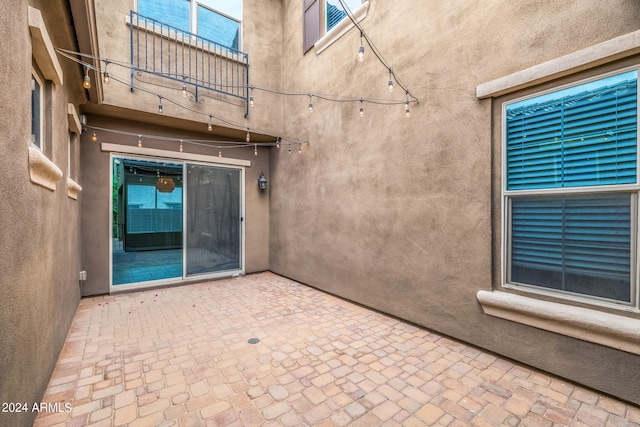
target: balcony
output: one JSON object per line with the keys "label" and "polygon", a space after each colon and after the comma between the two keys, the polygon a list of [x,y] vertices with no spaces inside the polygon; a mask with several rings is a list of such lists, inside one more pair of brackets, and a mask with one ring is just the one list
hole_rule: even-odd
{"label": "balcony", "polygon": [[145,75],[158,76],[178,82],[177,87],[182,88],[185,94],[190,93],[195,102],[201,102],[201,96],[208,91],[219,93],[246,100],[248,96],[248,58],[247,54],[143,15],[131,10],[129,19],[130,29],[130,48],[131,88],[133,89],[137,79]]}

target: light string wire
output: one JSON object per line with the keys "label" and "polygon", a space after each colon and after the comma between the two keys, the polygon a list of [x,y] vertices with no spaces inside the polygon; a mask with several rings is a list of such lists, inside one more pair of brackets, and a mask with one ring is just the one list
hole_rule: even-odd
{"label": "light string wire", "polygon": [[[419,99],[411,93],[411,92],[399,77],[388,62],[384,58],[371,39],[359,23],[350,8],[345,3],[343,0],[338,0],[347,15],[356,28],[360,31],[361,39],[365,40],[380,63],[386,68],[393,79],[405,92],[407,98],[412,98],[407,102],[412,102],[419,103]],[[408,101],[402,101],[403,104]]]}
{"label": "light string wire", "polygon": [[[214,114],[199,111],[184,105],[172,99],[152,91],[143,87],[137,87],[136,90],[153,95],[159,98],[159,106],[164,101],[168,102],[192,113],[207,117],[210,122],[215,119],[239,131],[245,131],[267,135],[273,137],[274,132],[251,127],[224,119]],[[96,66],[77,58],[72,55],[77,55],[89,57],[96,59],[95,57],[77,52],[72,52],[56,48],[57,52],[62,56],[99,73],[103,73],[103,70]],[[295,144],[308,143],[308,141],[300,141],[293,138],[285,137],[280,137],[280,140],[289,141]],[[109,75],[110,79],[119,83],[130,86],[129,82],[112,75]],[[108,63],[116,63],[113,60]]]}
{"label": "light string wire", "polygon": [[[292,97],[306,97],[311,96],[315,98],[338,103],[365,103],[381,105],[397,105],[406,104],[407,99],[401,100],[392,100],[367,97],[344,96],[318,93],[305,91],[296,91],[280,90],[257,85],[227,85],[224,87],[235,88],[247,88],[251,91],[261,91],[278,95]],[[131,66],[128,62],[114,60],[106,58],[101,58],[91,55],[64,49],[56,48],[55,50],[63,56],[76,62],[85,67],[103,75],[107,66],[111,64],[137,72],[155,75],[154,73],[149,73]],[[153,86],[182,91],[182,86],[176,87],[149,82],[133,76],[139,81]],[[97,61],[105,62],[105,66],[101,68],[95,65],[77,58],[75,56],[85,57]],[[411,97],[409,102],[414,103],[419,103],[418,99],[409,92],[406,94]],[[398,79],[394,72],[394,77],[400,86],[404,89],[404,85]],[[232,102],[214,98],[214,99],[234,105],[240,105]],[[160,95],[147,90],[146,92],[160,97]],[[130,85],[130,83],[121,80],[117,80],[121,83]],[[207,114],[199,111],[195,111],[196,113],[209,116]],[[181,74],[172,74],[178,77],[185,77]],[[116,80],[114,77],[109,75],[110,80]],[[241,127],[245,127],[241,125],[232,124]],[[172,102],[177,105],[181,105],[175,102]],[[210,96],[200,95],[210,98]]]}
{"label": "light string wire", "polygon": [[253,147],[292,146],[296,146],[300,147],[304,144],[309,144],[309,141],[296,141],[279,138],[274,142],[253,142],[226,140],[194,139],[174,137],[127,131],[104,127],[87,125],[86,128],[94,131],[100,131],[120,135],[136,137],[139,139],[167,141],[174,142],[181,144],[190,144],[209,148],[224,149]]}

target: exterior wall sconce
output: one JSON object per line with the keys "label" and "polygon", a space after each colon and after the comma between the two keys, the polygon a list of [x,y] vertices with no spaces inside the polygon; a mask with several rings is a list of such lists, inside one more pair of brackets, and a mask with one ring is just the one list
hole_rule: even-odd
{"label": "exterior wall sconce", "polygon": [[261,173],[260,177],[258,179],[258,186],[259,190],[263,191],[266,189],[267,183],[268,182],[264,175],[264,173]]}

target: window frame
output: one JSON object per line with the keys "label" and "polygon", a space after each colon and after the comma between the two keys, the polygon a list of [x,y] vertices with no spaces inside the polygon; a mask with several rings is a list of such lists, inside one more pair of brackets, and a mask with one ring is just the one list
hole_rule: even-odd
{"label": "window frame", "polygon": [[[303,45],[303,54],[305,54],[313,48],[318,55],[355,26],[347,16],[346,16],[335,24],[331,29],[327,30],[326,19],[326,0],[304,0],[302,3]],[[371,0],[360,0],[360,5],[351,11],[356,22],[360,22],[366,17],[369,5]],[[311,25],[315,28],[308,29],[307,25]]]}
{"label": "window frame", "polygon": [[[532,294],[592,305],[625,310],[626,311],[640,312],[640,260],[638,256],[639,245],[640,213],[640,133],[636,133],[636,182],[628,184],[600,185],[573,187],[545,188],[508,190],[507,149],[507,106],[526,100],[539,97],[569,88],[576,87],[630,71],[636,71],[638,80],[640,82],[640,65],[633,65],[587,78],[581,79],[545,90],[508,100],[502,103],[501,108],[501,234],[501,286],[506,289],[510,289]],[[551,196],[564,195],[625,193],[631,193],[631,229],[630,234],[631,244],[630,302],[616,300],[517,282],[511,280],[511,244],[512,200],[519,196]],[[637,87],[637,119],[640,119],[640,84]]]}
{"label": "window frame", "polygon": [[[349,19],[347,15],[346,15],[341,19],[334,24],[331,28],[328,28],[327,15],[328,15],[327,10],[329,4],[329,0],[320,0],[324,5],[321,13],[321,17],[323,24],[324,30],[324,34],[327,34],[341,22],[345,19]],[[359,5],[352,9],[350,8],[351,14],[355,13],[355,11],[361,7],[365,0],[356,0],[359,1]],[[347,2],[350,0],[342,0]]]}
{"label": "window frame", "polygon": [[[32,122],[31,131],[30,145],[35,148],[44,153],[45,149],[44,139],[45,124],[44,120],[45,86],[44,80],[33,66],[31,72],[31,83],[32,81],[31,89],[32,93],[31,98],[31,118]],[[38,101],[38,114],[37,118],[38,124],[38,141],[35,141],[36,134],[33,133],[34,129],[34,123],[36,120],[34,116],[35,113],[34,108],[34,99],[33,94],[36,90],[34,82],[38,85],[37,89],[39,94]]]}

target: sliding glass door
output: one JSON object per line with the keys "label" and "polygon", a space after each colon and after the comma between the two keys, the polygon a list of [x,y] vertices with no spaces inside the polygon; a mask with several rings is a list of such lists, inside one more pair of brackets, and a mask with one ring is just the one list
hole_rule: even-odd
{"label": "sliding glass door", "polygon": [[242,210],[240,194],[241,176],[240,170],[215,166],[189,164],[186,166],[188,183],[187,188],[186,242],[185,270],[187,276],[224,271],[241,270],[241,232]]}
{"label": "sliding glass door", "polygon": [[112,165],[112,213],[111,217],[112,241],[112,286],[120,288],[129,285],[152,285],[178,282],[189,277],[241,272],[243,268],[242,219],[243,206],[242,187],[243,174],[241,168],[222,167],[203,164],[168,162],[152,159],[114,157]]}

